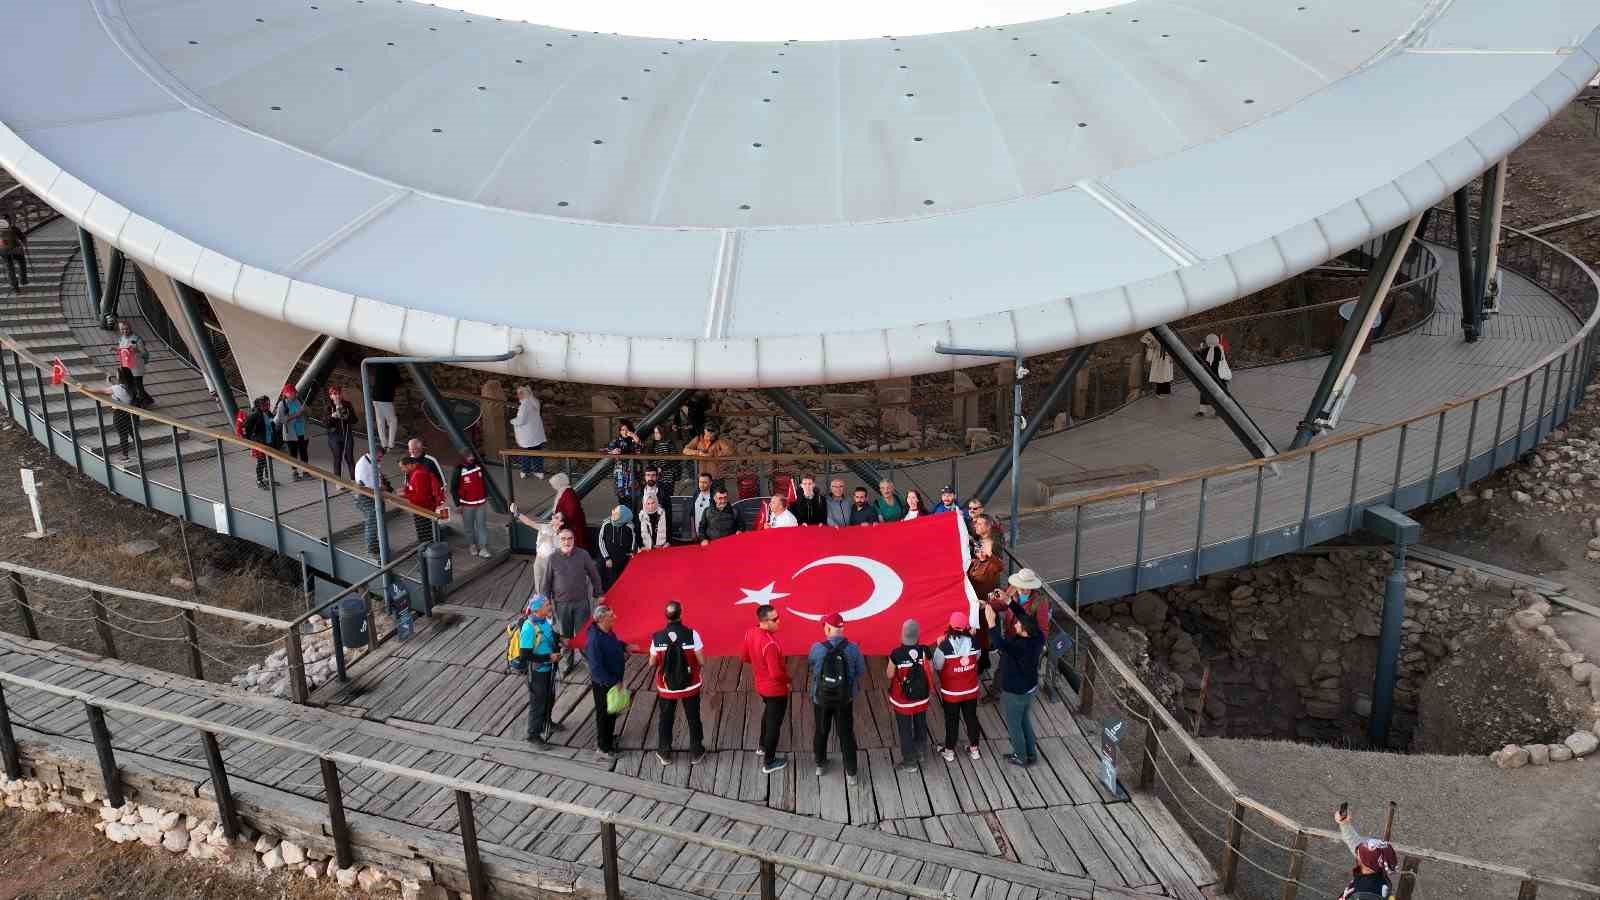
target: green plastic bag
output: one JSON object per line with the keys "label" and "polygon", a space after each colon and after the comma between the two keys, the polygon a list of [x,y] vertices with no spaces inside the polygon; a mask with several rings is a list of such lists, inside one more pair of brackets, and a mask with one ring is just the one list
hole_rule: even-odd
{"label": "green plastic bag", "polygon": [[606,693],[606,704],[607,712],[612,715],[620,714],[628,708],[631,700],[630,692],[619,684],[611,687]]}

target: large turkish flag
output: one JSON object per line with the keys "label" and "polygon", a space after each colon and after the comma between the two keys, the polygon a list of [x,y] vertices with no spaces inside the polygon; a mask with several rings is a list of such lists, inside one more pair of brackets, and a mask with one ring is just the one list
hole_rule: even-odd
{"label": "large turkish flag", "polygon": [[822,635],[821,618],[836,611],[846,620],[846,636],[868,654],[884,654],[900,645],[901,624],[910,617],[920,623],[922,644],[932,643],[956,610],[975,617],[977,599],[966,577],[970,549],[962,515],[944,512],[905,522],[847,527],[803,526],[741,533],[706,544],[664,548],[636,555],[603,600],[617,612],[616,633],[626,642],[646,647],[652,634],[664,627],[663,604],[673,599],[684,604],[683,622],[700,632],[708,655],[738,655],[745,631],[755,624],[755,609],[764,602],[776,606],[780,616],[778,636],[786,655],[803,655]]}

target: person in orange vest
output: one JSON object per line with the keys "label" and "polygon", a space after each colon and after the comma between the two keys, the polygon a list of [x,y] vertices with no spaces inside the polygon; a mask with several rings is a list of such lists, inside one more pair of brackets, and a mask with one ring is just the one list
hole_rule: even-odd
{"label": "person in orange vest", "polygon": [[669,601],[664,608],[666,627],[652,636],[649,657],[656,670],[654,682],[657,695],[658,748],[655,756],[661,765],[666,766],[672,763],[673,734],[678,706],[682,705],[689,732],[692,765],[699,765],[706,756],[700,707],[701,676],[703,645],[699,633],[682,623],[682,605],[677,601]]}
{"label": "person in orange vest", "polygon": [[942,755],[946,762],[954,762],[956,742],[962,720],[965,720],[968,738],[967,752],[970,759],[978,760],[981,733],[977,713],[981,651],[970,630],[969,618],[965,612],[952,613],[943,639],[932,648],[932,664],[939,677],[939,691],[945,719],[945,739]]}
{"label": "person in orange vest", "polygon": [[[442,486],[430,467],[415,457],[407,456],[400,461],[406,482],[402,494],[405,500],[421,508],[437,511],[443,504]],[[422,516],[413,516],[418,542],[426,542],[432,539],[432,520]]]}
{"label": "person in orange vest", "polygon": [[886,673],[889,680],[889,701],[894,713],[901,749],[901,771],[916,772],[919,768],[923,750],[928,743],[926,716],[933,688],[933,673],[928,650],[919,644],[920,626],[916,619],[906,619],[902,626],[902,644],[889,653]]}
{"label": "person in orange vest", "polygon": [[491,556],[487,523],[487,475],[481,466],[475,452],[469,449],[452,474],[451,492],[461,510],[463,528],[469,542],[469,554],[487,558]]}

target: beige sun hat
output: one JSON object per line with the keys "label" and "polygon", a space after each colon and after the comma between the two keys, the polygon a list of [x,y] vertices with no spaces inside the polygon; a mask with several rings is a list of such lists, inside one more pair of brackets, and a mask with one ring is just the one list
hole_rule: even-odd
{"label": "beige sun hat", "polygon": [[1043,588],[1043,582],[1031,568],[1023,568],[1008,578],[1008,584],[1020,590],[1037,590]]}

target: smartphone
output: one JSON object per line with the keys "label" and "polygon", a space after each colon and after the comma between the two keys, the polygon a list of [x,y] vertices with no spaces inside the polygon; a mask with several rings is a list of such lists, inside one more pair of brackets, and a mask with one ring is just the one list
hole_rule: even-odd
{"label": "smartphone", "polygon": [[1342,818],[1348,815],[1348,810],[1349,804],[1347,800],[1346,802],[1341,802],[1338,808],[1338,815]]}

